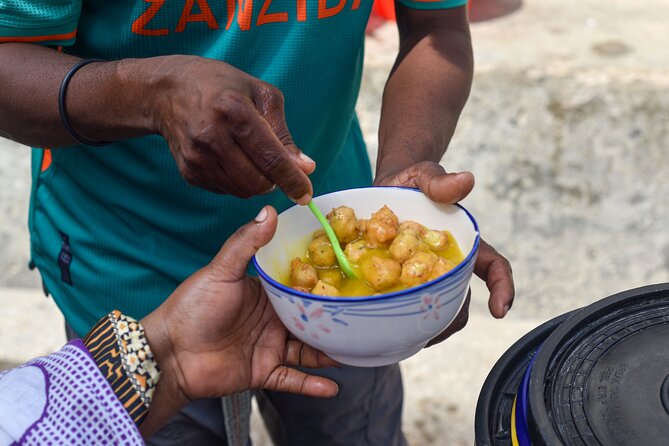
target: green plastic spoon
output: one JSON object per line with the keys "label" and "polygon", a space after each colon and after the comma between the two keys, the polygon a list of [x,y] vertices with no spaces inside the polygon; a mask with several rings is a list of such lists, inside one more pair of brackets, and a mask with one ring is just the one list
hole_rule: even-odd
{"label": "green plastic spoon", "polygon": [[335,255],[342,270],[349,279],[357,279],[357,275],[349,263],[345,255],[333,230],[328,221],[312,200],[306,205],[316,217],[325,231],[332,245]]}

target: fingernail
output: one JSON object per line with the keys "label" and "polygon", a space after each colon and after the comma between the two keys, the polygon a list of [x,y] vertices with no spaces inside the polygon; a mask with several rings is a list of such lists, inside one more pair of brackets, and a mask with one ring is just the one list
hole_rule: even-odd
{"label": "fingernail", "polygon": [[510,306],[509,305],[505,305],[503,309],[503,316],[505,316],[508,312],[510,310]]}
{"label": "fingernail", "polygon": [[277,189],[277,186],[278,185],[274,184],[266,191],[262,193],[262,195],[269,194],[273,192]]}
{"label": "fingernail", "polygon": [[300,158],[301,159],[306,162],[309,163],[315,164],[315,161],[304,153],[302,151],[299,156]]}
{"label": "fingernail", "polygon": [[266,207],[263,207],[254,220],[258,223],[262,223],[263,222],[267,219],[268,215],[268,211],[267,211]]}
{"label": "fingernail", "polygon": [[305,194],[300,198],[294,201],[298,204],[303,205],[304,205],[308,204],[311,199],[311,195],[308,193],[306,194]]}

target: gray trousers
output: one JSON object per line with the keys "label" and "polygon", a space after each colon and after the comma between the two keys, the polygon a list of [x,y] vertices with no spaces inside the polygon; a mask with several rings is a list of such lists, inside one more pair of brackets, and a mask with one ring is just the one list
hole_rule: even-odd
{"label": "gray trousers", "polygon": [[[308,372],[332,378],[339,386],[339,396],[329,399],[319,399],[278,392],[257,391],[255,395],[265,424],[275,446],[407,446],[401,427],[401,416],[403,391],[400,370],[398,364],[384,367],[369,368],[345,367],[313,370]],[[188,445],[203,446],[226,445],[226,436],[221,399],[215,398],[195,401],[186,407],[146,442],[151,446],[176,446]],[[68,339],[77,338],[68,325],[66,331]]]}
{"label": "gray trousers", "polygon": [[393,365],[385,367],[367,368],[346,367],[314,370],[310,370],[311,373],[329,377],[339,384],[339,395],[331,399],[318,399],[285,393],[262,391],[256,392],[256,398],[266,426],[276,446],[367,446],[406,446],[406,441],[401,431],[402,383],[399,366]]}

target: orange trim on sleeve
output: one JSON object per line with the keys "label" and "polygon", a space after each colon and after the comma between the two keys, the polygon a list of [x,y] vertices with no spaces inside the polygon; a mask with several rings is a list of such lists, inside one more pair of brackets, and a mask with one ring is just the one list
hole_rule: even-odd
{"label": "orange trim on sleeve", "polygon": [[52,162],[52,156],[51,149],[45,148],[44,147],[44,152],[41,167],[41,172],[43,172],[47,170],[50,166]]}
{"label": "orange trim on sleeve", "polygon": [[50,35],[36,36],[8,36],[0,37],[0,43],[5,42],[37,42],[57,40],[68,40],[73,38],[76,36],[77,30],[75,29],[74,31],[67,33]]}

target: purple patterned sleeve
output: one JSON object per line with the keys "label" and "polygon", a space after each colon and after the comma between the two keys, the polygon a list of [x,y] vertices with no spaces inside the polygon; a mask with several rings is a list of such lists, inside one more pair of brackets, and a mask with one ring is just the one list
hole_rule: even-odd
{"label": "purple patterned sleeve", "polygon": [[0,444],[40,445],[53,444],[84,445],[144,445],[136,426],[124,407],[114,394],[111,387],[80,340],[75,340],[66,345],[59,351],[44,357],[36,358],[19,367],[0,374]]}

